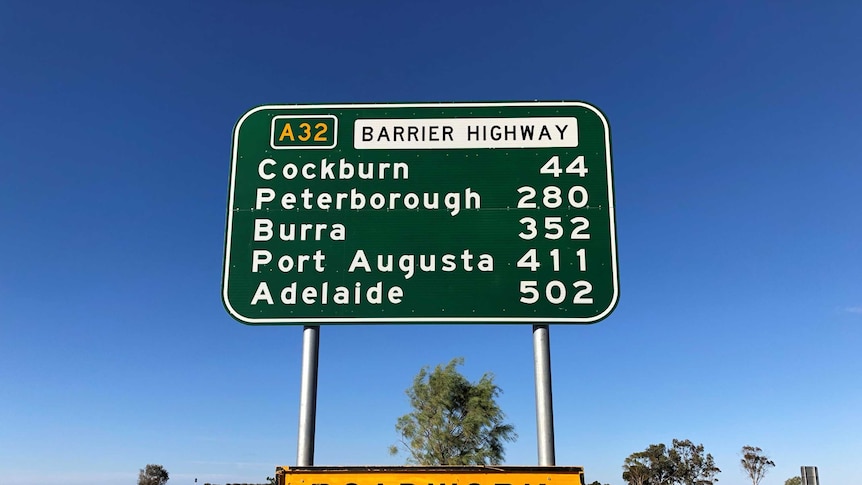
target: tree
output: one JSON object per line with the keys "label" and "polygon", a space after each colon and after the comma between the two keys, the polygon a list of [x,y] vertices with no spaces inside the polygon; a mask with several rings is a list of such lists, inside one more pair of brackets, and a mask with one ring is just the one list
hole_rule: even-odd
{"label": "tree", "polygon": [[721,470],[715,466],[712,455],[704,452],[704,445],[695,445],[689,440],[678,440],[674,439],[670,448],[663,444],[652,444],[644,451],[634,453],[625,459],[622,478],[630,485],[699,485],[716,481],[715,476]]}
{"label": "tree", "polygon": [[785,485],[802,485],[802,480],[800,476],[795,476],[790,478],[785,481]]}
{"label": "tree", "polygon": [[740,462],[742,468],[746,474],[751,480],[753,485],[758,485],[770,467],[774,467],[775,463],[766,456],[761,448],[747,445],[742,447],[741,451],[742,455]]}
{"label": "tree", "polygon": [[641,452],[634,453],[626,459],[623,466],[624,470],[623,477],[630,485],[671,485],[673,476],[673,465],[670,460],[667,448],[664,444],[651,444],[647,449]]}
{"label": "tree", "polygon": [[139,471],[138,485],[164,485],[169,479],[169,474],[161,465],[149,464],[144,468]]}
{"label": "tree", "polygon": [[672,448],[670,454],[671,461],[675,464],[674,474],[676,483],[684,485],[696,485],[703,482],[707,482],[711,483],[718,480],[713,477],[721,471],[715,465],[712,455],[704,452],[703,444],[695,445],[689,440],[682,441],[674,439]]}
{"label": "tree", "polygon": [[[464,358],[455,358],[444,367],[438,366],[431,372],[427,366],[422,368],[415,378],[411,387],[406,390],[413,411],[397,419],[396,429],[400,436],[400,444],[408,454],[407,462],[420,465],[484,465],[499,464],[504,458],[504,441],[515,441],[517,436],[512,425],[503,423],[505,416],[497,404],[496,399],[502,391],[494,382],[494,375],[486,372],[478,382],[472,383],[457,371],[456,367],[464,363]],[[399,451],[398,446],[392,445],[389,452],[394,455]]]}
{"label": "tree", "polygon": [[631,455],[625,459],[623,467],[623,473],[622,478],[630,485],[648,485],[652,473],[651,468],[651,463],[646,452],[638,452]]}

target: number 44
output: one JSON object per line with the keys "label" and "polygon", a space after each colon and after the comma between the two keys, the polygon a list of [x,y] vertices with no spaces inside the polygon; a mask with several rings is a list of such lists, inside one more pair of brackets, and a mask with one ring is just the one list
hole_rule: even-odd
{"label": "number 44", "polygon": [[588,170],[585,165],[585,159],[583,155],[581,155],[574,159],[565,169],[565,171],[561,168],[559,156],[555,155],[550,158],[540,169],[540,173],[545,174],[551,174],[554,178],[558,178],[564,171],[567,174],[576,174],[584,178],[588,172]]}

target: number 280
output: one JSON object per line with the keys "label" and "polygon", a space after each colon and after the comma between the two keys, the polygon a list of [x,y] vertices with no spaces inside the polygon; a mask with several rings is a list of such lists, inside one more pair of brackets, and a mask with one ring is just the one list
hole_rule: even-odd
{"label": "number 280", "polygon": [[[561,207],[565,201],[573,208],[582,208],[587,206],[589,199],[587,189],[582,186],[577,185],[569,188],[566,193],[566,200],[563,199],[563,191],[560,187],[554,186],[543,187],[541,201],[543,207],[553,209]],[[536,189],[530,186],[522,186],[516,190],[521,195],[516,208],[534,209],[539,208],[535,199],[537,194]]]}

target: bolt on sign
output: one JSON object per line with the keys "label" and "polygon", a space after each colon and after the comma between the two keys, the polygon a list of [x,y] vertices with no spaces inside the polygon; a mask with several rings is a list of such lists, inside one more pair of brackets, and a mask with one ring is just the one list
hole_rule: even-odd
{"label": "bolt on sign", "polygon": [[583,102],[296,105],[254,107],[238,120],[233,135],[223,274],[223,302],[232,317],[246,324],[413,323],[593,323],[607,316],[616,306],[619,293],[609,124],[599,109]]}
{"label": "bolt on sign", "polygon": [[584,471],[582,467],[556,467],[496,466],[492,467],[472,466],[444,466],[428,467],[406,466],[372,467],[354,466],[350,467],[276,467],[276,484],[281,485],[584,485]]}

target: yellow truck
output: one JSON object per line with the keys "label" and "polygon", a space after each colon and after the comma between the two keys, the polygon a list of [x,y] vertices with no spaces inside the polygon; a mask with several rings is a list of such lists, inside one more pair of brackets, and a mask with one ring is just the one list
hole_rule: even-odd
{"label": "yellow truck", "polygon": [[585,485],[583,467],[569,466],[542,467],[538,466],[436,466],[432,467],[414,466],[327,466],[296,467],[278,466],[276,470],[276,484],[281,485]]}

